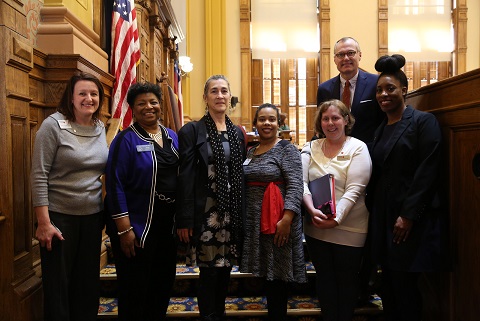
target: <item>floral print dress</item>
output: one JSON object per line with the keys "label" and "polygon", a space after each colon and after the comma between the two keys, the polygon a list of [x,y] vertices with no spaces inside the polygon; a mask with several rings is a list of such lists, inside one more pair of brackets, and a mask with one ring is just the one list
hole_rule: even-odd
{"label": "floral print dress", "polygon": [[[234,263],[234,257],[230,251],[231,243],[231,218],[228,213],[223,216],[218,215],[216,203],[215,168],[212,150],[207,136],[208,148],[208,185],[207,198],[200,236],[198,242],[191,245],[190,253],[187,257],[187,264],[200,267],[231,267]],[[222,130],[219,134],[225,151],[225,157],[227,164],[230,162],[230,147],[227,132]],[[228,166],[224,170],[228,171]],[[232,175],[229,175],[230,180]]]}

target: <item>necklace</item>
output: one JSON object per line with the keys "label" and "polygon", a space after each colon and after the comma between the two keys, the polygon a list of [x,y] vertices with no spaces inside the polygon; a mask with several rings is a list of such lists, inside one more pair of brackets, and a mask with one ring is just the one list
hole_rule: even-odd
{"label": "necklace", "polygon": [[157,142],[160,146],[163,139],[162,131],[160,130],[159,132],[154,134],[149,132],[147,132],[150,137],[156,141],[154,142]]}
{"label": "necklace", "polygon": [[346,138],[343,143],[340,149],[339,149],[337,153],[330,158],[326,156],[326,147],[327,139],[324,140],[322,146],[323,156],[325,160],[326,161],[322,164],[324,168],[328,168],[331,164],[334,158],[336,158],[339,154],[343,154],[343,149],[347,140],[347,138]]}

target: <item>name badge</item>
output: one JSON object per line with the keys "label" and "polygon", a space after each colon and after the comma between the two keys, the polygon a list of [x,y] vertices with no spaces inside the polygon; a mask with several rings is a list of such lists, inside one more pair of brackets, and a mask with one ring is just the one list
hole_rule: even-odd
{"label": "name badge", "polygon": [[244,162],[243,165],[246,166],[250,163],[252,159],[251,158],[247,158]]}
{"label": "name badge", "polygon": [[59,125],[61,129],[71,129],[72,127],[70,123],[69,124],[69,120],[57,120]]}
{"label": "name badge", "polygon": [[138,145],[136,146],[137,150],[137,152],[146,152],[153,151],[154,149],[154,148],[153,144],[150,144],[146,145]]}
{"label": "name badge", "polygon": [[350,155],[339,155],[338,157],[337,155],[337,160],[339,161],[343,161],[350,160]]}

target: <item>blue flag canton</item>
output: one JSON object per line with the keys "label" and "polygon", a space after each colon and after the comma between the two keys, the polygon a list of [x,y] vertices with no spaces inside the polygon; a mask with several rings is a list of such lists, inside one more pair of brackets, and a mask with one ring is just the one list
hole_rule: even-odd
{"label": "blue flag canton", "polygon": [[113,9],[114,11],[119,13],[123,20],[124,19],[125,21],[129,21],[129,15],[131,11],[130,2],[129,0],[115,0],[113,4]]}

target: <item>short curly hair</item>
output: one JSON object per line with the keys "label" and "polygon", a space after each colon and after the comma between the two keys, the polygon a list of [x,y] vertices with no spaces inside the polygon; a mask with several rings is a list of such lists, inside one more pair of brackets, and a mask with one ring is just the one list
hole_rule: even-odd
{"label": "short curly hair", "polygon": [[354,117],[344,103],[336,99],[332,99],[334,100],[329,100],[322,103],[318,108],[316,114],[314,123],[316,132],[325,135],[322,129],[321,123],[323,114],[329,107],[333,106],[337,108],[342,116],[346,119],[347,123],[345,127],[345,134],[348,135],[350,134],[354,125],[355,121]]}
{"label": "short curly hair", "polygon": [[160,103],[162,100],[162,92],[160,87],[156,84],[148,82],[138,82],[133,84],[132,84],[129,89],[127,95],[127,102],[130,107],[133,110],[135,100],[138,95],[148,93],[153,93],[157,98]]}

